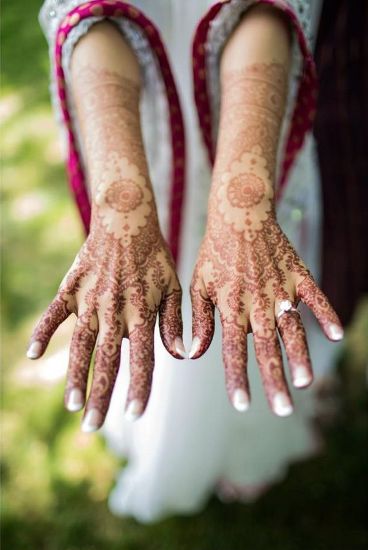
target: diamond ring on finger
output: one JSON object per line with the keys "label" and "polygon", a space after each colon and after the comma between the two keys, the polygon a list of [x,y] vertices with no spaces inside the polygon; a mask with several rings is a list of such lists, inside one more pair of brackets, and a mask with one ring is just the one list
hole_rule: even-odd
{"label": "diamond ring on finger", "polygon": [[283,314],[293,312],[300,314],[296,307],[294,307],[291,301],[287,300],[284,300],[279,303],[279,310],[277,313],[277,318],[280,318]]}

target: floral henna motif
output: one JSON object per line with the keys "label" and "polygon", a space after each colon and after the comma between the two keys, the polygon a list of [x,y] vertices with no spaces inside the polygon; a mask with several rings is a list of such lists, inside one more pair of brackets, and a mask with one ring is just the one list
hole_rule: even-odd
{"label": "floral henna motif", "polygon": [[[122,157],[116,152],[109,151],[105,156],[104,171],[100,178],[99,182],[95,184],[95,203],[98,208],[101,219],[106,231],[113,234],[118,238],[122,238],[125,245],[130,243],[133,235],[138,235],[143,226],[147,224],[148,219],[155,208],[152,190],[148,184],[147,177],[142,175],[137,168],[126,157]],[[121,213],[123,216],[115,216],[116,212]],[[92,212],[92,220],[94,215],[94,206]]]}
{"label": "floral henna motif", "polygon": [[143,193],[138,184],[131,180],[125,180],[121,181],[116,181],[111,184],[107,191],[105,199],[106,203],[112,208],[119,212],[123,212],[126,214],[135,209],[142,203],[143,197]]}
{"label": "floral henna motif", "polygon": [[229,182],[227,189],[227,197],[232,207],[242,208],[254,206],[260,202],[264,196],[265,190],[265,184],[261,178],[251,173],[244,173],[236,176]]}
{"label": "floral henna motif", "polygon": [[182,359],[185,353],[182,341],[181,290],[170,251],[160,231],[155,203],[144,154],[139,117],[139,95],[137,85],[118,73],[84,65],[78,72],[73,82],[89,171],[92,196],[92,221],[90,233],[52,303],[37,326],[31,338],[34,359],[44,352],[49,340],[59,324],[73,311],[78,317],[71,344],[65,399],[68,410],[77,410],[83,407],[91,358],[97,340],[92,386],[85,408],[83,427],[84,431],[93,431],[102,425],[107,411],[119,367],[122,338],[127,337],[130,342],[130,368],[131,376],[126,405],[127,412],[131,418],[136,418],[144,412],[150,393],[154,360],[154,328],[157,314],[160,313],[160,331],[165,348],[175,357]]}
{"label": "floral henna motif", "polygon": [[[142,145],[142,137],[140,124],[137,124],[137,113],[139,113],[139,104],[140,92],[138,84],[114,71],[103,68],[86,65],[78,69],[78,74],[73,76],[75,84],[83,87],[83,95],[80,106],[83,110],[83,118],[81,118],[81,125],[84,129],[84,141],[88,158],[88,165],[92,182],[99,181],[99,170],[94,171],[94,167],[99,168],[104,165],[106,152],[115,152],[124,157],[128,157],[133,165],[142,167],[147,172],[145,155]],[[101,115],[103,111],[104,125],[101,124]],[[124,134],[130,139],[121,139]],[[115,139],[119,133],[119,140]]]}
{"label": "floral henna motif", "polygon": [[217,153],[209,202],[208,218],[205,236],[201,245],[191,285],[193,312],[193,341],[190,356],[197,359],[208,348],[213,334],[213,306],[218,307],[222,324],[226,387],[230,399],[238,410],[246,410],[250,397],[246,368],[247,355],[246,346],[247,332],[252,332],[256,355],[268,401],[273,411],[280,416],[286,416],[292,412],[292,401],[283,370],[281,350],[276,330],[278,329],[285,345],[295,387],[306,387],[313,379],[304,329],[298,314],[291,308],[277,318],[278,305],[288,299],[292,304],[299,297],[312,309],[327,335],[342,334],[338,318],[325,297],[314,282],[308,270],[282,231],[276,219],[273,185],[278,140],[286,96],[286,74],[283,66],[273,63],[268,65],[260,63],[246,67],[241,70],[224,73],[222,80],[222,102]]}
{"label": "floral henna motif", "polygon": [[216,164],[222,163],[226,165],[228,156],[231,151],[231,158],[239,158],[244,152],[257,153],[261,156],[272,177],[275,166],[277,147],[277,142],[285,104],[287,91],[287,75],[283,65],[276,63],[255,63],[243,69],[228,71],[223,75],[223,89],[219,137],[217,145]]}

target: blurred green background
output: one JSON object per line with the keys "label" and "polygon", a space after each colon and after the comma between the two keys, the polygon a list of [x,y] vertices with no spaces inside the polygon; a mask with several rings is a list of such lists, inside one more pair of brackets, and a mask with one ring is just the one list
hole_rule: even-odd
{"label": "blurred green background", "polygon": [[14,550],[139,550],[176,550],[183,549],[204,550],[269,549],[278,550],[367,549],[368,539],[365,523],[367,483],[367,415],[364,371],[367,361],[368,307],[363,301],[348,332],[345,349],[338,366],[342,380],[337,390],[343,406],[332,424],[326,417],[323,426],[328,441],[324,456],[291,467],[289,478],[252,505],[223,505],[214,497],[202,513],[191,518],[174,517],[150,526],[143,526],[130,519],[119,519],[109,513],[106,501],[117,468],[122,465],[108,453],[101,437],[83,435],[79,429],[80,415],[71,415],[64,411],[62,403],[63,381],[73,320],[67,321],[58,331],[44,359],[32,364],[25,357],[27,342],[36,321],[53,296],[61,279],[77,253],[83,237],[78,217],[66,183],[57,129],[51,110],[48,91],[49,69],[47,46],[38,23],[39,0],[9,0],[2,5],[2,89],[0,111],[2,126],[2,300],[3,304],[2,349],[3,376],[2,409],[2,548]]}

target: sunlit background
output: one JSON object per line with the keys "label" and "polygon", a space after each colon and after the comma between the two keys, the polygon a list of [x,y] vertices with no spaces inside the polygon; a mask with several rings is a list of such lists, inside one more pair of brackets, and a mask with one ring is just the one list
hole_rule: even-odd
{"label": "sunlit background", "polygon": [[[367,417],[364,370],[367,363],[368,305],[362,301],[356,311],[338,367],[341,378],[324,419],[327,447],[323,456],[292,467],[287,481],[277,486],[254,504],[246,505],[235,504],[225,505],[213,498],[201,514],[189,518],[175,517],[151,526],[143,526],[130,519],[119,519],[110,514],[106,501],[118,467],[123,466],[106,450],[102,437],[83,435],[79,429],[80,415],[67,413],[62,405],[63,387],[73,320],[66,321],[55,335],[44,358],[32,363],[25,356],[28,338],[36,321],[51,299],[80,246],[83,236],[76,210],[67,187],[56,125],[51,111],[48,89],[49,62],[46,43],[37,20],[40,0],[8,0],[2,8],[2,89],[0,111],[2,127],[2,299],[3,303],[2,352],[3,373],[2,456],[2,535],[4,548],[14,550],[137,550],[176,550],[183,549],[204,550],[269,549],[278,550],[367,549],[366,511],[367,475]],[[336,414],[336,395],[342,402]]]}

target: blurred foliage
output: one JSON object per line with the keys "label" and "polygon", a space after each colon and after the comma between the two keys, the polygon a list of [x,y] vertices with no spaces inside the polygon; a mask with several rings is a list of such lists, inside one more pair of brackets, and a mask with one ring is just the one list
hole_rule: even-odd
{"label": "blurred foliage", "polygon": [[[363,477],[366,470],[367,417],[364,388],[364,368],[367,362],[368,306],[363,302],[348,336],[348,342],[340,367],[343,383],[341,390],[343,406],[337,421],[326,430],[327,444],[325,455],[292,467],[288,478],[252,505],[224,505],[213,498],[202,513],[192,517],[174,517],[151,526],[143,526],[130,519],[113,517],[108,511],[106,500],[119,464],[107,451],[101,437],[83,435],[79,429],[80,416],[67,414],[62,407],[63,384],[56,375],[53,383],[32,379],[34,365],[23,358],[28,339],[35,321],[52,298],[62,277],[72,262],[82,240],[81,227],[66,184],[57,131],[51,111],[48,92],[48,59],[46,43],[37,20],[40,0],[6,0],[2,12],[2,96],[0,113],[2,121],[2,249],[5,253],[2,263],[3,341],[6,345],[2,346],[3,371],[2,420],[2,539],[4,548],[14,550],[185,550],[235,550],[245,548],[283,550],[350,550],[366,548],[368,543],[365,522],[367,483]],[[58,332],[49,354],[67,346],[71,332],[69,327]]]}

